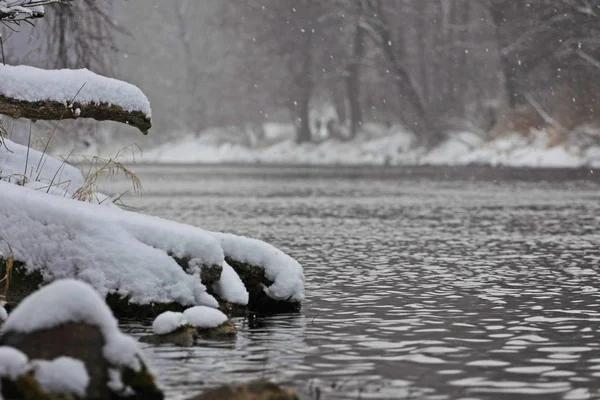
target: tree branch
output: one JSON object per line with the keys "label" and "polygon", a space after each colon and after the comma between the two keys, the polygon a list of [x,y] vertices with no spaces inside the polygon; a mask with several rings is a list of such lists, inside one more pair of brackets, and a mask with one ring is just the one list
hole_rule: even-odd
{"label": "tree branch", "polygon": [[26,22],[32,19],[41,18],[45,15],[42,6],[55,3],[65,4],[69,5],[72,0],[0,0],[0,22],[6,24],[10,24],[10,23],[18,25],[22,22]]}
{"label": "tree branch", "polygon": [[134,127],[138,128],[143,134],[147,134],[151,126],[151,120],[142,111],[126,111],[122,107],[105,103],[95,104],[87,104],[83,105],[75,101],[67,107],[64,102],[52,101],[44,101],[32,102],[24,101],[0,95],[0,113],[15,118],[26,118],[34,121],[39,120],[57,120],[68,119],[89,118],[101,121],[113,121],[127,124]]}

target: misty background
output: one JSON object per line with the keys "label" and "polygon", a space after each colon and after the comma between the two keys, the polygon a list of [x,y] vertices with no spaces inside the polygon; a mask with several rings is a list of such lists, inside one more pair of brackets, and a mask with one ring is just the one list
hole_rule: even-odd
{"label": "misty background", "polygon": [[[486,140],[515,132],[528,136],[530,129],[544,129],[550,137],[550,144],[576,142],[583,147],[599,143],[595,126],[599,118],[597,99],[600,64],[600,0],[391,0],[289,0],[172,0],[83,0],[74,2],[72,7],[48,6],[47,18],[11,34],[3,27],[6,63],[32,65],[47,68],[85,68],[139,85],[149,97],[153,111],[153,127],[148,138],[136,138],[132,129],[104,123],[80,122],[61,125],[61,141],[73,143],[136,141],[147,148],[188,135],[207,135],[249,147],[266,146],[284,135],[298,143],[334,140],[349,142],[368,134],[367,126],[400,127],[415,134],[412,146],[432,148],[443,142],[451,131],[469,131]],[[24,129],[14,134],[23,141]]]}

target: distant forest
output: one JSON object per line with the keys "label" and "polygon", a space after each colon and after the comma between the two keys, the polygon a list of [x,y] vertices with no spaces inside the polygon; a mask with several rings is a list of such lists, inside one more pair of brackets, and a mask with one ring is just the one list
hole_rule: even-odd
{"label": "distant forest", "polygon": [[[50,7],[47,18],[33,32],[24,27],[14,38],[4,33],[7,62],[32,64],[55,68],[87,67],[98,72],[109,72],[144,87],[153,104],[156,129],[161,132],[199,132],[213,126],[232,126],[260,133],[262,124],[267,121],[295,123],[297,143],[314,140],[315,131],[325,128],[329,137],[350,140],[361,133],[361,124],[367,120],[391,125],[400,123],[416,134],[420,145],[431,147],[442,141],[448,131],[465,129],[490,137],[512,131],[525,132],[530,128],[546,128],[559,142],[579,126],[599,122],[598,101],[600,69],[600,0],[268,0],[113,0],[109,1],[77,0],[72,7]],[[20,41],[36,42],[38,51],[20,53]]]}

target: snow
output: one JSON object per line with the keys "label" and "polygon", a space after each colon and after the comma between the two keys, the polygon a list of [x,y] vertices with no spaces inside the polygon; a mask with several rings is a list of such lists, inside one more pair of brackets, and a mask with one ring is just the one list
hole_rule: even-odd
{"label": "snow", "polygon": [[102,103],[119,106],[127,111],[141,111],[147,118],[151,118],[151,110],[149,101],[142,91],[137,87],[128,83],[96,74],[86,69],[72,70],[65,69],[59,70],[45,70],[27,66],[6,66],[0,65],[0,95],[7,97],[29,102],[48,101],[54,101],[64,103],[66,107],[73,102],[83,105],[98,104]]}
{"label": "snow", "polygon": [[129,301],[134,304],[165,303],[176,302],[183,305],[206,305],[215,307],[219,304],[206,291],[200,280],[199,271],[194,275],[187,274],[169,254],[179,258],[190,258],[190,265],[221,265],[224,259],[223,251],[217,240],[201,229],[141,214],[49,195],[0,181],[0,235],[4,240],[0,242],[0,252],[7,252],[10,245],[17,259],[25,262],[29,271],[43,270],[44,281],[48,282],[62,278],[75,278],[90,283],[103,297],[112,292],[129,297]]}
{"label": "snow", "polygon": [[63,193],[66,191],[73,192],[84,184],[84,178],[82,174],[78,169],[55,158],[41,152],[13,142],[8,139],[3,139],[4,145],[0,145],[0,179],[22,184],[24,175],[31,184],[36,184],[39,188],[51,185],[54,191]]}
{"label": "snow", "polygon": [[188,324],[182,313],[176,312],[172,312],[168,311],[163,313],[156,317],[153,323],[152,327],[155,334],[159,335],[163,335],[171,333]]}
{"label": "snow", "polygon": [[542,131],[533,131],[529,138],[517,133],[485,141],[481,136],[471,132],[454,132],[449,134],[447,139],[435,148],[428,150],[414,146],[415,136],[400,127],[385,128],[376,124],[365,124],[363,131],[352,141],[331,140],[315,143],[296,144],[289,134],[291,127],[279,126],[269,126],[269,136],[253,148],[238,142],[213,141],[209,135],[216,136],[212,131],[184,136],[175,141],[145,151],[141,158],[142,162],[163,163],[250,163],[306,165],[465,165],[473,163],[497,166],[530,167],[600,167],[600,144],[581,149],[567,144],[551,145],[550,135]]}
{"label": "snow", "polygon": [[139,351],[135,340],[119,332],[117,321],[100,295],[89,285],[83,282],[71,279],[64,279],[52,283],[43,287],[22,301],[11,314],[1,329],[2,333],[11,332],[30,333],[40,330],[44,330],[68,323],[83,323],[98,327],[101,331],[105,340],[104,355],[108,361],[114,365],[131,367],[135,370],[139,370],[141,366],[139,362]]}
{"label": "snow", "polygon": [[7,377],[13,380],[26,373],[28,369],[28,357],[20,351],[11,347],[0,346],[0,378]]}
{"label": "snow", "polygon": [[[166,303],[176,302],[185,306],[205,305],[218,308],[218,303],[206,290],[200,279],[201,266],[223,265],[224,273],[213,289],[226,301],[244,305],[248,303],[248,293],[239,277],[231,267],[224,262],[225,252],[235,260],[264,267],[267,277],[275,282],[266,292],[273,299],[299,301],[304,297],[304,281],[302,267],[293,259],[272,246],[260,241],[228,234],[212,233],[190,226],[113,207],[100,206],[71,199],[73,192],[85,182],[78,169],[30,149],[28,164],[41,165],[39,170],[24,187],[0,181],[0,251],[12,249],[17,260],[24,261],[29,271],[42,271],[45,282],[63,278],[75,278],[89,283],[103,296],[113,293],[128,297],[133,304]],[[11,151],[0,149],[0,167],[10,175],[24,171],[27,157],[27,148],[6,140]],[[184,271],[174,258],[188,260],[188,272]],[[98,194],[98,204],[108,197]],[[6,181],[14,181],[1,173]],[[22,176],[16,183],[23,183]]]}
{"label": "snow", "polygon": [[216,294],[222,299],[230,303],[242,305],[247,305],[249,300],[249,295],[241,279],[232,267],[224,261],[222,267],[222,271],[220,279],[212,287]]}
{"label": "snow", "polygon": [[58,395],[73,395],[81,398],[85,396],[87,387],[90,380],[88,373],[83,362],[67,357],[60,357],[52,361],[40,360],[35,361],[34,374],[37,381],[47,392]]}
{"label": "snow", "polygon": [[231,258],[236,261],[264,267],[266,277],[274,282],[272,285],[264,289],[266,294],[273,299],[277,300],[301,302],[304,298],[304,276],[302,266],[294,259],[271,245],[256,239],[224,233],[213,232],[212,234],[219,242],[226,256]]}
{"label": "snow", "polygon": [[218,309],[201,306],[197,306],[184,310],[183,315],[187,323],[195,327],[204,329],[209,328],[215,328],[223,324],[228,320],[227,316]]}
{"label": "snow", "polygon": [[219,326],[228,320],[227,316],[219,310],[215,308],[203,306],[196,306],[186,309],[183,313],[167,311],[161,314],[155,319],[152,326],[154,334],[161,335],[165,335],[173,332],[187,325],[199,328],[214,328]]}

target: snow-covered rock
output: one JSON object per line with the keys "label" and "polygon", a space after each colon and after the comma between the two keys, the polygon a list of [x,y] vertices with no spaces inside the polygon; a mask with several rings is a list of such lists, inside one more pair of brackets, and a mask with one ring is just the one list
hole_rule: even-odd
{"label": "snow-covered rock", "polygon": [[44,390],[57,395],[72,396],[76,396],[82,399],[86,394],[86,390],[90,380],[86,367],[82,361],[73,359],[68,357],[60,357],[51,361],[41,360],[34,361],[34,377]]}
{"label": "snow-covered rock", "polygon": [[52,283],[42,288],[22,301],[14,310],[1,328],[2,334],[13,333],[29,334],[54,328],[70,323],[79,323],[99,328],[105,340],[105,356],[111,364],[127,367],[137,371],[141,370],[141,365],[139,361],[139,351],[133,342],[119,331],[117,321],[98,293],[89,285],[80,281],[69,279],[63,279]]}
{"label": "snow-covered rock", "polygon": [[249,299],[249,294],[239,276],[231,266],[225,261],[223,263],[221,276],[218,282],[212,285],[212,287],[216,294],[223,300],[230,303],[238,305],[247,306]]}
{"label": "snow-covered rock", "polygon": [[[61,395],[74,395],[81,398],[120,398],[125,393],[136,394],[144,398],[162,398],[162,394],[155,385],[153,376],[148,370],[136,341],[120,332],[116,320],[100,295],[89,284],[69,279],[54,282],[42,288],[22,301],[11,314],[1,329],[0,348],[0,375],[9,375],[19,390],[28,390],[22,385],[29,385],[28,381],[17,380],[20,375],[31,372],[35,381],[48,392]],[[119,387],[113,379],[111,386],[106,386],[110,371],[117,371],[121,378]],[[4,358],[11,359],[11,363],[3,364]]]}
{"label": "snow-covered rock", "polygon": [[261,297],[267,296],[268,298],[277,302],[300,303],[304,298],[304,279],[303,268],[296,260],[269,244],[259,240],[231,234],[212,232],[211,234],[218,240],[224,252],[227,262],[241,278],[250,294],[251,301],[262,301]]}
{"label": "snow-covered rock", "polygon": [[161,335],[165,335],[174,332],[188,324],[182,313],[178,312],[173,312],[167,311],[157,316],[153,322],[152,327],[154,334]]}
{"label": "snow-covered rock", "polygon": [[234,336],[236,332],[235,325],[229,320],[225,314],[218,310],[213,308],[202,306],[198,306],[186,309],[183,313],[173,312],[164,312],[155,319],[152,326],[154,334],[142,337],[140,341],[144,343],[148,343],[158,345],[167,343],[187,347],[194,345],[194,338],[198,336],[215,339],[230,338]]}
{"label": "snow-covered rock", "polygon": [[228,320],[227,316],[220,311],[216,309],[203,306],[197,306],[184,310],[183,316],[189,325],[202,329],[215,328],[223,324]]}
{"label": "snow-covered rock", "polygon": [[8,378],[14,380],[26,373],[28,369],[28,357],[23,353],[15,348],[4,346],[0,346],[0,378]]}

